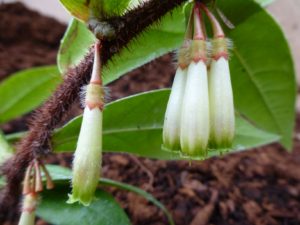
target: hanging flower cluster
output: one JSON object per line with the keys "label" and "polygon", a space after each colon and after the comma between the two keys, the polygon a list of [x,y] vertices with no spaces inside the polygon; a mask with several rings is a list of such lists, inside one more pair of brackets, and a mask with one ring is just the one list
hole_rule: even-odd
{"label": "hanging flower cluster", "polygon": [[94,64],[91,79],[89,84],[86,88],[86,93],[84,103],[85,106],[81,128],[74,157],[73,164],[72,190],[72,194],[69,195],[68,203],[80,202],[87,207],[94,198],[94,193],[98,184],[100,174],[102,158],[102,113],[104,105],[104,94],[100,70],[101,72],[100,53],[100,44],[98,41],[95,45]]}
{"label": "hanging flower cluster", "polygon": [[51,178],[49,173],[43,163],[42,163],[37,160],[35,160],[31,162],[26,171],[23,186],[23,196],[24,196],[22,204],[22,209],[21,216],[19,220],[19,225],[34,225],[35,223],[35,215],[36,207],[38,203],[39,194],[37,194],[44,190],[43,189],[42,176],[41,172],[43,171],[44,175],[46,178],[46,187],[47,189],[51,189],[55,186],[54,185]]}
{"label": "hanging flower cluster", "polygon": [[[172,150],[181,151],[183,155],[205,157],[207,154],[207,148],[226,148],[231,147],[234,136],[235,123],[233,99],[228,59],[228,52],[229,44],[220,25],[212,13],[208,10],[204,4],[199,3],[195,3],[191,16],[184,43],[179,51],[178,58],[178,65],[167,107],[163,130],[163,137],[164,147]],[[209,44],[206,36],[205,27],[202,17],[201,12],[205,12],[212,24],[214,37]],[[193,33],[192,35],[191,21],[193,21]]]}

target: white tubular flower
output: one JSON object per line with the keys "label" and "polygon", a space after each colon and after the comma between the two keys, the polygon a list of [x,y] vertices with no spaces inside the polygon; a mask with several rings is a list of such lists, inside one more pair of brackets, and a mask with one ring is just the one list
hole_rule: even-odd
{"label": "white tubular flower", "polygon": [[190,46],[190,41],[186,41],[184,45],[179,52],[179,65],[176,72],[173,83],[165,115],[163,130],[163,139],[164,147],[171,150],[180,150],[180,128],[181,112],[184,92],[186,83],[187,69],[189,58],[189,54],[188,54]]}
{"label": "white tubular flower", "polygon": [[180,148],[180,124],[182,104],[184,91],[185,87],[187,71],[186,69],[182,69],[178,66],[175,76],[171,92],[169,99],[165,116],[164,124],[163,129],[163,138],[164,146],[169,149],[175,150],[179,150]]}
{"label": "white tubular flower", "polygon": [[202,27],[199,6],[196,2],[193,10],[194,20],[194,35],[191,47],[191,62],[189,65],[187,73],[187,79],[183,101],[181,121],[181,131],[180,135],[181,149],[183,155],[189,156],[206,157],[207,153],[207,147],[209,136],[209,101],[208,92],[207,69],[206,62],[207,58],[206,39]]}
{"label": "white tubular flower", "polygon": [[72,193],[69,197],[68,203],[79,202],[87,206],[88,206],[93,199],[100,175],[102,156],[102,124],[103,96],[104,96],[100,74],[100,66],[99,47],[96,43],[95,48],[95,57],[92,77],[90,83],[87,87],[87,91],[85,101],[86,106],[84,110],[82,124],[75,153],[73,164]]}
{"label": "white tubular flower", "polygon": [[35,223],[35,214],[37,202],[37,199],[38,197],[36,193],[30,193],[26,195],[25,194],[23,201],[22,211],[20,219],[18,225],[34,225]]}
{"label": "white tubular flower", "polygon": [[235,132],[235,120],[234,109],[233,96],[231,82],[229,65],[228,61],[227,44],[225,38],[220,38],[214,40],[212,44],[213,50],[213,55],[209,77],[209,89],[211,129],[210,136],[210,147],[215,148],[226,148],[231,147],[233,140]]}
{"label": "white tubular flower", "polygon": [[226,148],[231,147],[233,141],[235,130],[235,122],[233,97],[228,59],[229,58],[228,51],[230,44],[226,38],[221,26],[214,15],[211,13],[205,5],[200,3],[201,8],[204,10],[208,17],[211,22],[213,30],[214,38],[212,42],[212,59],[210,71],[209,76],[209,88],[210,110],[210,120],[211,125],[210,132],[210,147],[215,148]]}
{"label": "white tubular flower", "polygon": [[207,74],[207,70],[205,62],[201,60],[197,62],[193,62],[189,65],[186,86],[183,102],[181,122],[181,136],[180,134],[181,148],[183,154],[190,156],[206,156],[206,150],[208,142],[209,134],[209,106],[208,93]]}

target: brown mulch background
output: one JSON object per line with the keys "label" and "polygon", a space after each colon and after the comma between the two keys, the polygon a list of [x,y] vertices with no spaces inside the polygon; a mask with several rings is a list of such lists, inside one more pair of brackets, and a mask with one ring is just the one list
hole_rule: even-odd
{"label": "brown mulch background", "polygon": [[[220,158],[212,158],[203,162],[165,161],[145,159],[121,154],[104,154],[103,176],[109,178],[129,183],[140,187],[150,192],[164,204],[172,212],[176,225],[183,225],[300,225],[300,138],[295,136],[295,144],[293,153],[289,154],[277,144]],[[66,26],[51,19],[29,10],[20,4],[0,4],[0,81],[12,73],[22,69],[41,65],[54,64],[59,43]],[[174,73],[171,55],[166,55],[133,72],[110,85],[112,99],[119,98],[133,93],[170,86]],[[166,219],[160,210],[142,198],[130,193],[111,188],[111,191],[124,208],[135,225],[158,225],[167,224]],[[23,117],[1,127],[7,132],[18,131],[26,128]],[[71,158],[70,154],[61,154],[56,159],[61,165],[70,166]],[[300,132],[300,119],[296,131],[296,133]],[[45,224],[42,220],[37,224]]]}

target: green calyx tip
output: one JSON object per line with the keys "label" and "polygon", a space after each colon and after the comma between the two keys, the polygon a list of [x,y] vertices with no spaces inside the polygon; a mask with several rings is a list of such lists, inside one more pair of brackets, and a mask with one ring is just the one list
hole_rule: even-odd
{"label": "green calyx tip", "polygon": [[81,198],[76,196],[73,195],[75,194],[68,194],[69,199],[68,199],[66,203],[69,204],[73,204],[77,202],[87,207],[88,206],[90,205],[93,199],[93,198],[82,196]]}

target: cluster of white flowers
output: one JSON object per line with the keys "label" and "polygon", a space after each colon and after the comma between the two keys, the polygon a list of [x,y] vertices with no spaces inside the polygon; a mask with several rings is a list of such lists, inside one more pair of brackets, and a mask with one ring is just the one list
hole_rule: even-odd
{"label": "cluster of white flowers", "polygon": [[[195,4],[193,11],[194,32],[193,37],[185,40],[183,46],[179,51],[178,60],[178,67],[175,76],[165,116],[163,131],[163,137],[164,147],[171,150],[181,151],[183,155],[205,157],[209,148],[226,148],[231,147],[234,136],[235,123],[233,97],[228,60],[228,42],[224,35],[220,25],[211,12],[203,5]],[[213,26],[214,36],[209,45],[203,30],[204,24],[201,20],[201,13],[200,8],[207,14]],[[211,52],[207,49],[211,45]]]}

